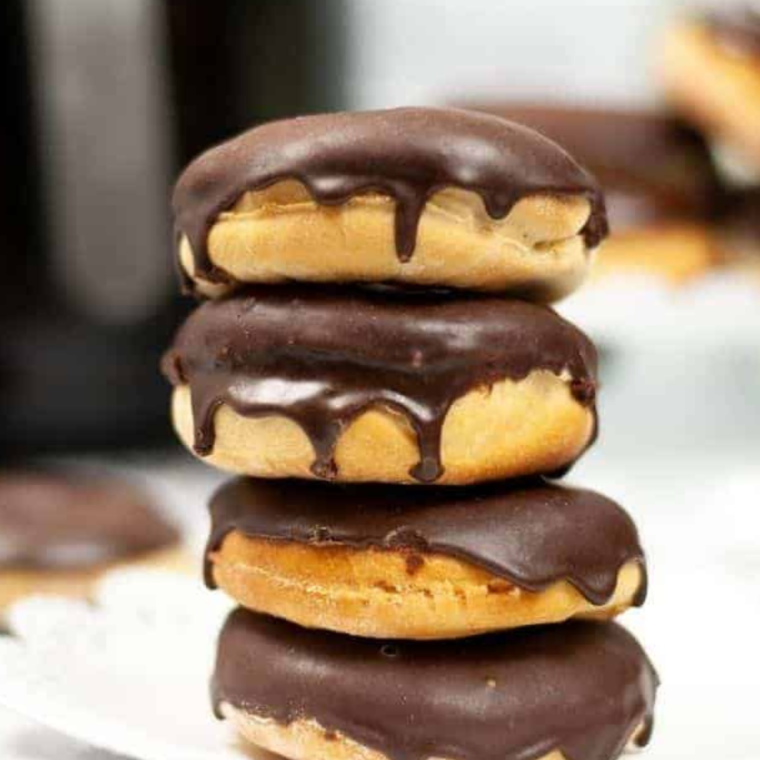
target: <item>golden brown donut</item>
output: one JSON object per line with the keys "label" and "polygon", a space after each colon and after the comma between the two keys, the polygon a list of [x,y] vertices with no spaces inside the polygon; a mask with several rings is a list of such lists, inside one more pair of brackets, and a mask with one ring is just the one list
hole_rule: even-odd
{"label": "golden brown donut", "polygon": [[736,11],[727,9],[701,19],[683,21],[669,30],[663,41],[659,72],[666,91],[673,105],[717,142],[727,146],[753,164],[756,170],[760,169],[760,18],[757,13]]}
{"label": "golden brown donut", "polygon": [[180,265],[194,291],[216,298],[242,283],[315,282],[390,282],[502,292],[551,302],[576,288],[586,273],[590,254],[607,232],[604,207],[594,180],[557,146],[529,130],[490,116],[452,109],[409,108],[384,111],[311,116],[263,125],[207,152],[190,164],[177,183],[174,199]]}
{"label": "golden brown donut", "polygon": [[536,482],[504,484],[468,489],[428,489],[421,491],[401,487],[359,486],[349,487],[293,481],[279,483],[243,478],[224,485],[211,500],[212,532],[207,552],[207,582],[220,588],[241,605],[306,626],[362,636],[415,639],[452,638],[527,625],[561,622],[571,617],[610,618],[645,600],[646,588],[644,557],[633,522],[617,504],[593,492]]}
{"label": "golden brown donut", "polygon": [[141,566],[186,571],[190,563],[182,548],[179,533],[157,511],[144,494],[131,485],[111,477],[105,478],[73,473],[10,471],[0,474],[0,611],[18,599],[31,594],[60,594],[70,596],[88,596],[101,576],[111,569]]}
{"label": "golden brown donut", "polygon": [[274,288],[262,286],[231,298],[204,303],[184,324],[164,362],[164,371],[175,386],[171,416],[181,441],[219,469],[260,477],[319,477],[348,482],[358,481],[460,484],[562,470],[578,458],[594,439],[596,352],[587,337],[548,308],[501,298],[374,292],[359,293],[302,287]]}
{"label": "golden brown donut", "polygon": [[547,626],[452,642],[373,641],[306,629],[240,609],[231,614],[220,636],[212,693],[218,717],[229,719],[246,740],[294,760],[379,760],[447,758],[454,760],[518,760],[522,758],[615,760],[627,745],[643,747],[650,739],[658,677],[642,648],[631,635],[614,623],[571,622],[563,626]]}

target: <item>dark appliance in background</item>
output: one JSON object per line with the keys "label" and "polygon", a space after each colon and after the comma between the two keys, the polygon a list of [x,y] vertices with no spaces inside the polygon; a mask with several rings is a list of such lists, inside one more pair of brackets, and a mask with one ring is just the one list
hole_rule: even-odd
{"label": "dark appliance in background", "polygon": [[0,5],[0,80],[3,94],[0,133],[0,272],[3,279],[0,303],[0,452],[3,458],[104,447],[157,445],[169,436],[168,389],[156,368],[160,357],[188,304],[179,298],[172,259],[169,205],[170,184],[180,167],[199,151],[259,121],[311,111],[330,110],[343,106],[344,46],[342,0],[72,0],[4,0]]}

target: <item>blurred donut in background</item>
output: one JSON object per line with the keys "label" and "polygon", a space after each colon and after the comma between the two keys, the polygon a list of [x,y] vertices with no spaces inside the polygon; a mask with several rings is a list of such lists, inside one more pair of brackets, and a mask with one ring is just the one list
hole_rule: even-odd
{"label": "blurred donut in background", "polygon": [[708,148],[700,136],[678,120],[666,114],[643,110],[616,110],[558,105],[503,102],[473,106],[529,126],[562,145],[595,175],[604,189],[612,234],[598,252],[592,271],[598,277],[633,273],[649,275],[671,284],[684,283],[709,271],[720,262],[721,256],[712,233],[712,224],[720,195],[719,184]]}
{"label": "blurred donut in background", "polygon": [[741,268],[760,283],[760,186],[743,189],[738,189],[728,193],[724,202],[718,228],[722,248],[732,265]]}
{"label": "blurred donut in background", "polygon": [[87,598],[100,576],[117,567],[140,566],[181,570],[187,566],[178,530],[167,521],[139,489],[118,479],[51,472],[7,471],[0,474],[0,613],[16,600],[31,594],[59,594]]}
{"label": "blurred donut in background", "polygon": [[756,5],[726,2],[714,4],[712,9],[676,22],[665,34],[662,44],[659,71],[662,85],[673,107],[708,136],[716,146],[727,168],[745,180],[750,176],[760,181],[760,11]]}
{"label": "blurred donut in background", "polygon": [[663,39],[659,74],[663,88],[673,108],[703,134],[713,153],[726,188],[721,200],[715,235],[725,258],[733,270],[758,282],[760,274],[760,8],[747,2],[720,3],[678,21],[668,30]]}

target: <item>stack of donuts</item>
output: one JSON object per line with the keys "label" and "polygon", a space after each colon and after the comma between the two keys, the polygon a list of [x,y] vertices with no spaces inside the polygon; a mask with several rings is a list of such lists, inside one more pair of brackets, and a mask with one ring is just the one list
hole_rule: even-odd
{"label": "stack of donuts", "polygon": [[611,618],[645,600],[647,571],[636,528],[624,510],[603,495],[554,483],[595,441],[596,353],[590,340],[546,305],[577,287],[607,229],[604,201],[595,180],[557,145],[529,129],[493,116],[458,109],[407,109],[312,116],[265,124],[206,152],[184,171],[174,193],[178,262],[187,289],[204,300],[180,329],[163,367],[174,388],[173,420],[180,439],[205,462],[239,475],[211,498],[212,530],[205,559],[207,584],[222,589],[239,605],[222,629],[212,687],[215,710],[252,743],[295,760],[561,760],[612,760],[629,744],[648,743],[658,678],[640,644]]}

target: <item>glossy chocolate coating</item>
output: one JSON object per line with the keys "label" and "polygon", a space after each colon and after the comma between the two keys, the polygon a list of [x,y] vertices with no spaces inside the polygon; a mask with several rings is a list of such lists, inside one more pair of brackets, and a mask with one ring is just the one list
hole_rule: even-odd
{"label": "glossy chocolate coating", "polygon": [[83,476],[35,473],[0,474],[0,569],[78,569],[129,558],[171,546],[179,541],[179,534],[154,509],[140,491],[118,480],[88,478]]}
{"label": "glossy chocolate coating", "polygon": [[177,233],[187,235],[195,260],[196,272],[207,279],[223,279],[208,259],[207,236],[218,215],[233,206],[246,191],[262,189],[286,178],[300,181],[319,204],[338,205],[359,194],[374,191],[391,196],[396,202],[395,233],[397,255],[404,262],[413,256],[419,220],[428,199],[442,188],[455,187],[479,193],[491,218],[504,218],[518,200],[533,194],[557,194],[586,195],[593,209],[584,231],[589,248],[597,245],[607,232],[604,202],[594,179],[557,145],[527,129],[492,116],[454,109],[402,108],[393,110],[315,115],[269,123],[251,130],[204,153],[189,165],[177,182],[173,199]]}
{"label": "glossy chocolate coating", "polygon": [[478,106],[485,110],[527,125],[559,143],[595,174],[603,188],[612,231],[617,232],[655,225],[692,220],[707,220],[714,213],[718,190],[716,175],[705,143],[698,135],[675,118],[649,111],[620,111],[569,106],[504,103]]}
{"label": "glossy chocolate coating", "polygon": [[254,715],[286,724],[296,720],[315,720],[322,727],[384,754],[389,760],[426,760],[437,757],[452,760],[534,760],[559,749],[567,760],[612,760],[619,755],[638,727],[644,725],[636,743],[646,745],[651,732],[658,677],[641,647],[629,633],[613,623],[574,622],[448,642],[375,641],[308,629],[240,609],[231,614],[221,634],[211,692],[217,711],[224,702]]}
{"label": "glossy chocolate coating", "polygon": [[635,602],[642,604],[647,593],[644,555],[633,521],[619,505],[595,492],[550,484],[540,479],[458,488],[433,487],[420,490],[401,486],[345,485],[291,481],[271,481],[240,478],[223,485],[211,500],[212,529],[207,549],[206,580],[213,587],[210,555],[219,549],[225,537],[234,530],[250,537],[323,546],[344,546],[360,549],[374,548],[401,551],[418,564],[428,552],[447,555],[479,567],[528,591],[541,592],[560,580],[568,580],[590,602],[599,606],[608,602],[614,592],[620,569],[629,562],[639,562],[645,576]]}
{"label": "glossy chocolate coating", "polygon": [[201,455],[210,453],[214,444],[214,411],[224,403],[243,416],[283,415],[296,421],[311,440],[316,456],[312,470],[319,477],[334,477],[333,449],[343,429],[361,412],[377,404],[405,413],[416,431],[422,459],[410,472],[417,481],[432,482],[441,476],[440,443],[442,424],[452,403],[469,391],[508,378],[518,382],[535,369],[569,374],[572,394],[582,403],[594,409],[597,357],[592,342],[580,331],[547,307],[504,298],[381,289],[346,290],[292,285],[283,287],[251,287],[233,296],[201,305],[180,329],[162,366],[172,384],[190,385],[195,425],[195,450]]}

